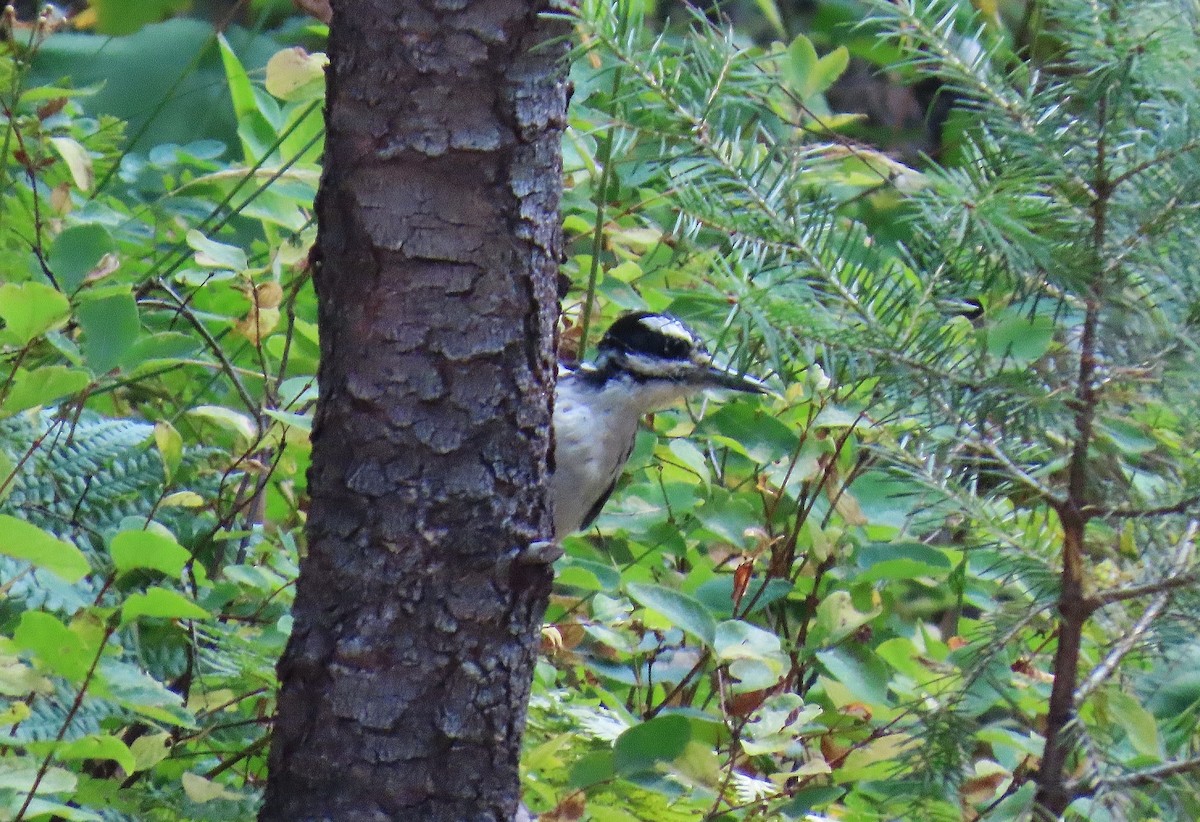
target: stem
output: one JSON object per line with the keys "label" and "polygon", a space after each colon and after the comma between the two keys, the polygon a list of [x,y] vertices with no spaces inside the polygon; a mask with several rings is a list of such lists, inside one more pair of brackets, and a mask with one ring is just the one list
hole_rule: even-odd
{"label": "stem", "polygon": [[[54,739],[55,744],[61,742],[79,710],[94,676],[107,644],[118,626],[115,616],[109,623],[98,645],[96,653],[67,713],[62,722]],[[47,752],[38,770],[26,796],[13,821],[18,822],[23,819],[51,765],[54,755],[52,750]]]}
{"label": "stem", "polygon": [[[600,258],[603,247],[605,213],[611,179],[612,158],[614,138],[617,127],[615,121],[606,132],[604,142],[598,153],[602,165],[599,186],[595,194],[596,220],[593,233],[592,254],[581,320],[581,333],[577,361],[584,362],[586,358],[588,339],[599,273]],[[619,63],[614,69],[613,78],[610,94],[610,102],[615,109],[622,83],[624,65]],[[628,29],[630,10],[627,4],[623,4],[619,10],[619,37],[624,38]]]}
{"label": "stem", "polygon": [[1093,426],[1099,398],[1097,388],[1098,325],[1104,294],[1104,252],[1112,184],[1107,167],[1108,92],[1103,95],[1097,104],[1097,138],[1093,189],[1091,239],[1095,266],[1088,289],[1080,347],[1079,368],[1075,393],[1075,437],[1068,468],[1066,500],[1053,503],[1063,528],[1062,573],[1058,605],[1060,620],[1054,666],[1054,679],[1047,712],[1044,751],[1037,779],[1036,805],[1056,818],[1062,816],[1073,797],[1065,777],[1073,747],[1068,731],[1076,716],[1076,695],[1083,630],[1092,613],[1084,589],[1085,532],[1089,519],[1087,493],[1089,475],[1088,454],[1093,438]]}

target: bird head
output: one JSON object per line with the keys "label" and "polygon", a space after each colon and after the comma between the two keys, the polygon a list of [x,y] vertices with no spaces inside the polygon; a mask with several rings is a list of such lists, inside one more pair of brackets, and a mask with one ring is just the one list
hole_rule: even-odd
{"label": "bird head", "polygon": [[748,393],[769,394],[771,390],[759,380],[716,363],[696,333],[680,320],[669,315],[649,312],[632,312],[622,316],[611,325],[598,344],[595,367],[597,371],[609,377],[624,377],[639,383],[659,383],[673,388],[679,397],[709,389],[724,389]]}

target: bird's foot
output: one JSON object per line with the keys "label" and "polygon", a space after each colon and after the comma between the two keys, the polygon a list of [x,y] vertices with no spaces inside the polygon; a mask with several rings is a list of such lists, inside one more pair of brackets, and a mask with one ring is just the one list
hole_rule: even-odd
{"label": "bird's foot", "polygon": [[515,563],[521,565],[537,565],[541,564],[550,565],[564,555],[564,551],[560,543],[556,540],[539,540],[530,543],[528,547],[519,551],[514,558]]}

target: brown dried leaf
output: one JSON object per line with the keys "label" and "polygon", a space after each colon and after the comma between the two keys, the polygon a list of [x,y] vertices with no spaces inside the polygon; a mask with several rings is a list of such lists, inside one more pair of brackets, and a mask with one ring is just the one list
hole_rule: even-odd
{"label": "brown dried leaf", "polygon": [[330,0],[292,0],[293,4],[298,10],[315,18],[326,25],[330,24],[332,17],[332,10]]}
{"label": "brown dried leaf", "polygon": [[281,285],[273,280],[256,286],[254,290],[254,301],[260,310],[278,308],[282,301],[283,295],[283,290]]}

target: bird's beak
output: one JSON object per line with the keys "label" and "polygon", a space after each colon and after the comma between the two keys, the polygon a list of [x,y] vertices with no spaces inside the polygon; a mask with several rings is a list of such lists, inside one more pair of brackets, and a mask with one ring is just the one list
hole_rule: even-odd
{"label": "bird's beak", "polygon": [[766,384],[756,378],[716,364],[711,361],[699,364],[699,381],[705,388],[719,388],[748,393],[767,395],[775,393]]}

